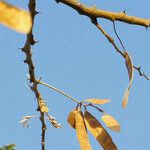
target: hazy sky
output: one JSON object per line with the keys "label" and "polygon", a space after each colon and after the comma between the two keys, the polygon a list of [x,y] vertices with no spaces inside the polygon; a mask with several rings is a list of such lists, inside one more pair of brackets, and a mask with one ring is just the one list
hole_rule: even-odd
{"label": "hazy sky", "polygon": [[[150,147],[150,122],[148,118],[150,118],[150,91],[150,82],[140,77],[136,71],[135,72],[133,84],[130,95],[128,105],[126,109],[121,109],[121,103],[124,92],[128,84],[128,74],[124,63],[124,59],[118,54],[102,34],[92,25],[87,17],[81,16],[74,10],[62,4],[58,4],[53,0],[45,0],[43,1],[37,0],[37,9],[40,13],[35,19],[34,33],[35,39],[39,42],[32,47],[36,73],[37,78],[42,77],[42,80],[68,93],[79,100],[90,98],[108,98],[112,101],[100,107],[113,116],[121,123],[121,132],[115,133],[109,129],[103,124],[112,137],[119,150],[148,150]],[[0,145],[11,143],[16,143],[18,150],[41,150],[40,142],[41,138],[41,122],[36,118],[32,119],[28,128],[23,128],[19,122],[24,115],[40,115],[37,111],[37,103],[34,95],[28,88],[27,74],[28,70],[27,65],[23,63],[25,56],[18,48],[24,47],[25,39],[25,35],[13,31],[0,25],[0,83],[0,104],[1,108],[0,119]],[[49,108],[50,112],[62,125],[63,129],[54,129],[47,120],[46,145],[46,150],[79,150],[79,145],[76,138],[75,131],[67,124],[67,116],[71,110],[75,108],[76,104],[62,95],[43,86],[41,84],[39,88]],[[141,66],[144,72],[150,75],[150,31],[144,28],[121,23],[116,23],[117,30],[128,51],[132,57],[135,66]],[[117,0],[83,0],[83,2],[90,6],[95,4],[98,8],[118,12],[125,10],[127,14],[146,18],[150,18],[149,11],[150,1],[142,0],[123,1]],[[116,43],[120,46],[114,33],[112,22],[102,19],[99,21],[106,31],[115,39]],[[27,9],[27,1],[23,0],[6,0],[9,2],[22,8]],[[94,138],[90,135],[90,140],[94,150],[102,149],[98,144]],[[101,114],[93,109],[87,109],[100,120]]]}

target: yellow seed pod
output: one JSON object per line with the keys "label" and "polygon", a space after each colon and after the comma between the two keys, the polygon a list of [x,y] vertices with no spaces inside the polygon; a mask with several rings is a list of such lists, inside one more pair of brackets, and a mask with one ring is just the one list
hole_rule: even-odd
{"label": "yellow seed pod", "polygon": [[2,24],[18,32],[25,33],[29,33],[32,25],[32,20],[29,12],[28,12],[24,10],[11,5],[3,1],[0,1],[0,24]]}
{"label": "yellow seed pod", "polygon": [[102,118],[101,118],[106,125],[106,126],[112,130],[118,132],[116,131],[120,131],[121,127],[119,123],[115,118],[108,114],[104,114],[106,115],[102,116]]}
{"label": "yellow seed pod", "polygon": [[78,111],[79,110],[75,109],[74,110],[70,112],[67,120],[71,127],[75,129],[75,120],[76,114]]}
{"label": "yellow seed pod", "polygon": [[91,146],[89,142],[88,135],[85,124],[84,119],[84,117],[81,110],[78,110],[78,111],[75,116],[75,120],[76,124],[75,122],[76,126],[75,124],[77,138],[79,142],[81,150],[92,150]]}
{"label": "yellow seed pod", "polygon": [[108,99],[103,99],[94,98],[90,99],[84,100],[85,102],[89,102],[93,104],[99,105],[104,104],[110,102],[110,100]]}
{"label": "yellow seed pod", "polygon": [[103,148],[105,150],[117,150],[117,148],[113,141],[112,140],[111,136],[110,136],[98,120],[91,114],[87,111],[85,111],[84,116],[86,125],[88,129],[96,139]]}

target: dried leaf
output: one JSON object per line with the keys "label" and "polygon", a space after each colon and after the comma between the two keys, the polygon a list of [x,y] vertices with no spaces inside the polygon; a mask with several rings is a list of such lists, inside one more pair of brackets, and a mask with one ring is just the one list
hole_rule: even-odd
{"label": "dried leaf", "polygon": [[21,121],[19,122],[24,125],[22,126],[26,128],[29,127],[29,122],[31,118],[36,117],[34,116],[23,116]]}
{"label": "dried leaf", "polygon": [[102,146],[104,150],[117,150],[117,147],[116,146],[112,140],[111,136],[110,136],[98,120],[91,114],[87,111],[85,111],[84,115],[85,119],[85,122],[88,129],[97,140],[101,146]]}
{"label": "dried leaf", "polygon": [[98,105],[104,104],[110,102],[110,100],[108,99],[100,99],[95,98],[91,99],[88,99],[83,101],[87,102]]}
{"label": "dried leaf", "polygon": [[0,24],[2,24],[16,31],[23,33],[29,33],[30,30],[32,25],[32,22],[31,18],[30,13],[26,11],[11,5],[3,1],[0,1]]}
{"label": "dried leaf", "polygon": [[112,116],[108,114],[104,114],[106,115],[102,116],[102,118],[101,118],[106,125],[108,127],[112,130],[117,132],[118,131],[122,128],[121,127],[117,120],[112,117]]}
{"label": "dried leaf", "polygon": [[128,100],[129,95],[131,86],[132,84],[133,79],[134,71],[132,60],[128,52],[126,50],[125,53],[125,61],[128,72],[129,78],[129,83],[124,95],[122,103],[122,107],[125,108],[127,106]]}
{"label": "dried leaf", "polygon": [[76,113],[79,111],[77,109],[73,109],[75,110],[71,111],[69,115],[67,120],[71,127],[75,129],[75,121]]}
{"label": "dried leaf", "polygon": [[81,150],[92,150],[91,146],[89,142],[88,135],[85,124],[83,115],[81,110],[78,109],[78,113],[77,111],[75,119],[76,121],[75,120],[76,124],[76,132],[77,136],[80,146]]}
{"label": "dried leaf", "polygon": [[63,127],[61,125],[61,124],[57,122],[56,118],[52,116],[47,113],[46,114],[49,120],[54,127],[58,129]]}
{"label": "dried leaf", "polygon": [[44,101],[40,96],[39,99],[38,99],[40,111],[44,113],[48,113],[48,111],[49,111],[47,106],[46,105]]}

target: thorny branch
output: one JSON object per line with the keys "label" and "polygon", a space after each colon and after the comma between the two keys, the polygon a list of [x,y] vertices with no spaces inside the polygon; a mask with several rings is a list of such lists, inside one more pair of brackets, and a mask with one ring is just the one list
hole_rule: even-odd
{"label": "thorny branch", "polygon": [[[117,33],[115,26],[115,21],[118,21],[130,24],[135,25],[143,26],[147,28],[150,27],[150,20],[136,17],[127,15],[125,12],[121,12],[117,13],[98,9],[95,6],[91,7],[87,7],[86,5],[82,4],[77,0],[55,0],[56,2],[60,2],[69,6],[76,10],[80,15],[84,15],[90,18],[92,23],[96,26],[107,39],[112,45],[119,54],[124,58],[125,58],[125,53],[121,51],[115,43],[113,38],[103,29],[97,21],[97,18],[103,18],[112,21],[113,23],[115,33],[123,49],[124,52],[125,50],[124,46],[119,36]],[[41,140],[42,150],[45,150],[45,135],[46,127],[45,118],[44,114],[46,114],[51,123],[57,128],[58,128],[62,127],[56,122],[55,118],[49,116],[47,111],[43,112],[40,106],[41,100],[43,104],[44,102],[42,96],[38,89],[38,84],[42,84],[58,92],[71,99],[77,103],[81,105],[86,106],[86,105],[60,90],[37,79],[36,78],[34,69],[35,69],[32,57],[32,51],[31,46],[32,46],[37,42],[34,40],[33,31],[32,33],[33,26],[32,27],[32,28],[29,34],[27,34],[27,38],[24,46],[22,49],[26,56],[26,58],[24,61],[28,66],[29,70],[29,74],[30,86],[31,89],[34,93],[36,97],[38,104],[38,109],[37,109],[40,113],[40,118],[42,126],[42,132],[41,136],[42,138]],[[36,0],[29,0],[28,6],[31,14],[32,20],[33,25],[34,25],[34,19],[36,14],[38,14],[38,13],[35,8],[36,4]],[[142,72],[140,67],[135,67],[134,65],[134,69],[138,71],[140,76],[142,76],[148,80],[150,80],[144,72]],[[103,113],[104,113],[104,111],[91,104],[88,104],[88,106],[91,106],[97,109]]]}
{"label": "thorny branch", "polygon": [[[113,38],[103,29],[97,21],[97,18],[103,18],[109,20],[113,22],[114,31],[124,51],[125,51],[125,48],[122,41],[121,40],[116,30],[115,23],[115,21],[118,21],[130,24],[135,25],[143,26],[147,28],[150,27],[150,19],[146,19],[133,16],[131,16],[127,15],[125,11],[117,13],[109,11],[98,9],[97,10],[96,6],[88,7],[85,5],[79,2],[79,0],[54,0],[58,3],[60,2],[72,8],[77,11],[80,15],[84,15],[90,18],[92,23],[96,26],[107,39],[113,46],[120,55],[125,59],[125,57],[124,52],[121,51],[115,43]],[[138,70],[139,75],[144,77],[145,79],[150,80],[150,79],[145,73],[141,71],[141,67],[138,67],[134,66],[134,68],[137,72]]]}
{"label": "thorny branch", "polygon": [[[34,39],[33,33],[32,30],[33,28],[35,15],[38,14],[38,13],[35,8],[36,8],[36,0],[29,0],[28,6],[29,8],[29,10],[31,14],[32,20],[32,24],[33,22],[32,28],[29,34],[27,34],[27,36],[25,44],[23,48],[22,47],[22,51],[25,53],[26,57],[26,60],[25,58],[24,63],[26,63],[28,65],[30,78],[30,83],[32,83],[31,89],[34,93],[36,97],[38,103],[39,106],[39,101],[43,98],[42,97],[38,89],[36,80],[35,73],[34,69],[35,69],[32,58],[32,51],[31,46],[35,44],[37,42]],[[41,133],[42,138],[41,140],[42,150],[45,150],[45,133],[46,127],[44,115],[44,112],[41,111],[38,105],[38,109],[36,110],[40,111],[40,118],[42,126],[42,135]]]}

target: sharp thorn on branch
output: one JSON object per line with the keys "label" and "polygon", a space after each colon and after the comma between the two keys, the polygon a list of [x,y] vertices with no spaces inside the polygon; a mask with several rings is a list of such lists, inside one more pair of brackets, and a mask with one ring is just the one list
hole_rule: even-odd
{"label": "sharp thorn on branch", "polygon": [[126,10],[124,10],[123,13],[126,14]]}

